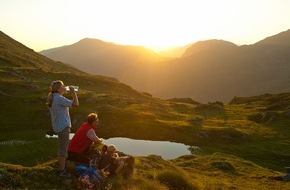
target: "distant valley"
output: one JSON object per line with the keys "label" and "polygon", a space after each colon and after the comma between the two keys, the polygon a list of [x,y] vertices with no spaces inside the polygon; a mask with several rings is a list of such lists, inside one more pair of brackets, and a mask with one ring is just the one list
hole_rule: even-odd
{"label": "distant valley", "polygon": [[[290,90],[290,29],[260,41],[252,45],[248,45],[238,46],[230,42],[219,40],[212,40],[202,41],[183,47],[172,52],[163,53],[163,56],[156,53],[143,47],[119,45],[95,39],[84,39],[74,44],[39,52],[52,59],[66,63],[91,74],[104,75],[114,77],[138,90],[151,93],[153,96],[163,98],[188,97],[201,102],[215,101],[215,100],[227,102],[235,96],[248,96],[269,93],[275,93],[286,92]],[[180,57],[172,58],[182,51],[185,51]]]}

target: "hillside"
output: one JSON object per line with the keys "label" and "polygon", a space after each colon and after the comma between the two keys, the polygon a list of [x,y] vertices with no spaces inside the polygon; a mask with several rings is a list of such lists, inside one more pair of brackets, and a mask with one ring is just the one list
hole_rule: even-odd
{"label": "hillside", "polygon": [[273,46],[277,45],[278,46],[290,46],[290,29],[288,30],[275,35],[268,37],[263,40],[260,41],[255,44],[256,45],[269,45]]}
{"label": "hillside", "polygon": [[[290,182],[274,180],[284,174],[264,168],[246,160],[234,156],[218,153],[209,156],[194,157],[189,155],[170,161],[166,161],[159,157],[153,155],[146,157],[138,157],[135,166],[135,173],[131,179],[125,179],[118,177],[107,179],[103,185],[107,189],[125,190],[128,189],[149,189],[153,190],[168,189],[188,189],[192,190],[213,189],[254,189],[258,190],[277,189],[290,189]],[[11,165],[0,163],[1,180],[0,187],[7,189],[67,189],[76,189],[78,186],[77,178],[62,179],[57,176],[56,162],[49,162],[32,167],[25,167],[17,165]]]}
{"label": "hillside", "polygon": [[[40,127],[39,124],[43,124],[43,120],[47,121],[47,110],[45,106],[46,97],[48,93],[50,84],[54,80],[61,79],[67,84],[73,84],[81,87],[80,98],[84,107],[89,108],[89,99],[93,97],[95,93],[121,96],[125,96],[133,98],[145,98],[147,97],[128,86],[119,82],[113,78],[101,76],[93,76],[60,62],[56,62],[37,53],[18,42],[1,32],[0,35],[0,63],[1,88],[0,92],[2,108],[0,128],[3,129],[8,129],[17,126],[24,129],[29,126],[31,128]],[[20,118],[17,120],[11,116],[12,113]],[[29,121],[29,123],[23,122],[24,121]],[[48,122],[45,127],[49,126]],[[21,109],[19,109],[19,105],[21,105]],[[32,125],[30,121],[34,121]],[[25,114],[22,113],[25,109]]]}
{"label": "hillside", "polygon": [[[189,97],[201,102],[218,101],[228,102],[233,96],[251,96],[266,93],[278,93],[290,91],[289,83],[290,59],[289,50],[290,52],[290,30],[278,34],[251,45],[238,46],[230,42],[219,40],[210,40],[197,42],[188,47],[184,53],[180,58],[162,59],[156,59],[143,52],[137,56],[133,53],[129,54],[124,50],[124,46],[115,45],[116,48],[109,51],[105,51],[100,47],[95,47],[89,50],[90,45],[82,49],[78,49],[74,48],[78,43],[61,48],[49,54],[45,54],[50,58],[74,65],[76,67],[94,74],[104,74],[114,77],[138,90],[149,92],[154,96],[162,98]],[[132,56],[140,58],[143,62],[142,64],[131,57]],[[89,44],[97,43],[92,39],[85,41]],[[87,52],[90,52],[96,56],[86,56]],[[106,43],[106,47],[111,45]],[[71,51],[72,48],[77,51]],[[119,58],[122,53],[122,59]]]}

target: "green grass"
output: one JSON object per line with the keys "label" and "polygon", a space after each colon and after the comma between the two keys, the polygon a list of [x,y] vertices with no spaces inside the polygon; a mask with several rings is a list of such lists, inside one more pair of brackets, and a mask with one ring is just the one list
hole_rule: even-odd
{"label": "green grass", "polygon": [[156,178],[161,184],[163,184],[169,188],[170,189],[179,189],[192,190],[197,189],[199,188],[194,185],[190,183],[191,180],[189,176],[184,172],[176,170],[163,170],[157,173]]}
{"label": "green grass", "polygon": [[1,133],[0,138],[1,136],[0,147],[0,162],[15,164],[26,166],[33,166],[40,163],[46,162],[53,159],[57,158],[57,139],[52,139],[44,138],[45,134],[43,130],[37,130],[11,131],[6,131]]}
{"label": "green grass", "polygon": [[[177,142],[195,146],[200,146],[204,151],[204,153],[213,153],[217,151],[235,155],[240,157],[249,159],[266,167],[281,170],[285,165],[289,165],[289,152],[288,154],[290,133],[288,127],[289,118],[282,117],[275,121],[270,123],[257,123],[247,119],[247,115],[259,110],[263,101],[259,100],[260,103],[251,103],[251,108],[244,104],[230,104],[225,106],[223,111],[207,110],[195,110],[195,105],[183,103],[170,103],[162,100],[139,97],[133,97],[108,94],[97,94],[94,92],[80,92],[81,107],[76,108],[72,108],[71,113],[74,132],[81,123],[85,121],[86,114],[93,111],[98,113],[101,121],[101,125],[96,132],[101,137],[105,138],[114,137],[127,137],[137,139],[161,140]],[[44,99],[35,98],[37,96],[33,94],[25,97],[26,103],[22,103],[23,99],[19,98],[12,101],[9,97],[3,100],[3,107],[8,110],[0,116],[2,118],[1,141],[19,139],[25,139],[38,140],[40,145],[44,146],[47,142],[42,139],[46,130],[51,129],[48,111],[44,104]],[[52,151],[48,151],[48,154],[37,154],[47,158],[37,158],[29,164],[39,162],[40,159],[47,160],[53,156]],[[22,162],[15,159],[9,160],[9,153],[1,159],[3,160],[18,164]],[[192,124],[189,120],[197,117],[202,119],[201,123],[197,124]],[[197,136],[201,132],[209,134],[206,140]],[[91,97],[94,102],[85,101]],[[33,146],[32,142],[24,146]],[[24,151],[30,149],[29,147],[24,147]],[[11,108],[9,110],[9,105],[16,105]],[[12,155],[18,151],[12,151]],[[6,150],[10,148],[1,147]],[[17,106],[23,104],[21,107]]]}
{"label": "green grass", "polygon": [[[180,157],[170,161],[164,161],[161,157],[152,155],[145,157],[140,157],[136,158],[134,173],[132,179],[126,179],[120,176],[113,177],[105,180],[104,186],[108,189],[124,190],[127,189],[212,189],[255,189],[259,190],[274,189],[290,189],[290,183],[274,180],[275,177],[283,175],[282,173],[262,167],[250,161],[245,160],[235,156],[220,153],[216,153],[211,155],[195,157],[190,155]],[[0,184],[0,188],[27,189],[75,189],[77,186],[77,177],[73,177],[65,179],[58,177],[57,173],[58,169],[56,161],[50,161],[31,167],[25,167],[23,166],[0,163],[0,175],[1,179]]]}

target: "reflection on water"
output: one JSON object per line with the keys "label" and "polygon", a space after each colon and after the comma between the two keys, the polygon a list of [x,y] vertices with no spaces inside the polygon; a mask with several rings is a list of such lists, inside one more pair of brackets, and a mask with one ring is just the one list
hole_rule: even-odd
{"label": "reflection on water", "polygon": [[137,140],[126,138],[109,138],[111,139],[104,140],[105,144],[114,144],[116,145],[118,150],[127,154],[133,155],[136,156],[146,156],[152,154],[156,155],[160,155],[163,159],[173,159],[183,155],[191,154],[191,153],[188,148],[191,147],[180,143],[176,143],[165,141],[157,141],[141,140]]}
{"label": "reflection on water", "polygon": [[[55,135],[55,134],[51,136],[51,135],[46,134],[45,137],[46,138],[57,138],[58,136],[59,135]],[[69,139],[73,139],[72,138],[74,135],[74,133],[70,133],[69,135]]]}
{"label": "reflection on water", "polygon": [[0,142],[0,145],[9,146],[15,146],[22,145],[30,143],[29,141],[17,140],[11,140],[7,141],[4,141]]}
{"label": "reflection on water", "polygon": [[[130,155],[137,156],[147,156],[152,154],[156,155],[160,155],[163,159],[173,159],[183,155],[193,154],[195,155],[199,154],[201,150],[199,147],[195,146],[190,146],[179,143],[175,143],[166,141],[158,141],[140,140],[136,140],[128,138],[121,138],[117,137],[119,138],[115,138],[103,139],[105,140],[103,142],[107,145],[112,144],[116,145],[118,151],[123,152]],[[58,135],[50,136],[46,135],[47,138],[56,138],[57,136]],[[70,135],[70,139],[72,138],[74,134],[72,132]]]}

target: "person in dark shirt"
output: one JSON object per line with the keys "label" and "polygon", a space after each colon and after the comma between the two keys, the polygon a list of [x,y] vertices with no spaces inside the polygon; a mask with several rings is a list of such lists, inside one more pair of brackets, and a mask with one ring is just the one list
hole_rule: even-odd
{"label": "person in dark shirt", "polygon": [[133,173],[133,169],[134,159],[132,156],[122,156],[120,157],[116,151],[116,146],[112,144],[111,144],[107,146],[107,152],[104,154],[100,160],[99,166],[100,170],[103,170],[109,172],[109,176],[117,175],[126,168],[130,168],[130,173]]}

